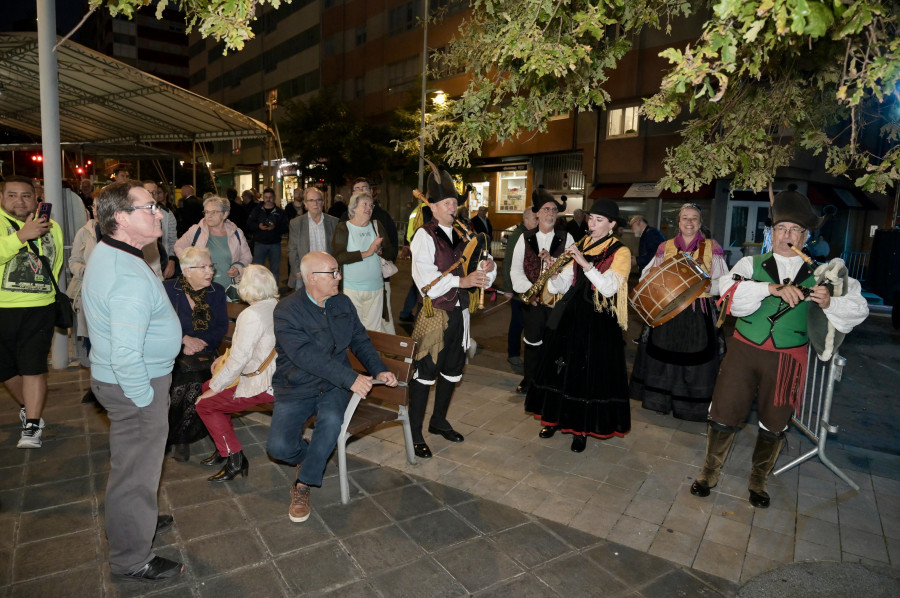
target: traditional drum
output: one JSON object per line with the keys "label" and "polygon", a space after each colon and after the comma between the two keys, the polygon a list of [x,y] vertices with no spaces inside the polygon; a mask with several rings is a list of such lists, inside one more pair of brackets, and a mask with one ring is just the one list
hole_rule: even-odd
{"label": "traditional drum", "polygon": [[630,295],[629,302],[647,325],[657,327],[669,321],[686,308],[710,287],[710,277],[688,254],[681,253],[666,260],[635,287]]}

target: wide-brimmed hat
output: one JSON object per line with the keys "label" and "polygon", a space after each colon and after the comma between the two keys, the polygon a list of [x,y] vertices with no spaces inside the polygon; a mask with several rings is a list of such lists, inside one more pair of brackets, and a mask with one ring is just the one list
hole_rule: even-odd
{"label": "wide-brimmed hat", "polygon": [[548,203],[555,203],[559,212],[563,212],[566,208],[566,197],[563,195],[559,201],[542,185],[532,192],[532,203],[531,210],[535,213],[539,212],[542,206]]}
{"label": "wide-brimmed hat", "polygon": [[427,180],[427,201],[430,203],[436,203],[451,197],[456,200],[458,205],[464,200],[464,196],[460,196],[452,177],[448,171],[439,169],[434,163],[429,160],[425,159],[429,166],[431,171],[428,175]]}
{"label": "wide-brimmed hat", "polygon": [[619,206],[614,200],[602,198],[595,201],[588,212],[590,214],[595,214],[604,216],[615,223],[620,226],[624,226],[624,220],[619,215]]}
{"label": "wide-brimmed hat", "polygon": [[796,191],[796,185],[790,185],[787,190],[781,192],[775,196],[771,209],[773,225],[783,222],[791,222],[799,225],[809,230],[815,230],[821,227],[826,217],[820,217],[815,214],[807,197]]}

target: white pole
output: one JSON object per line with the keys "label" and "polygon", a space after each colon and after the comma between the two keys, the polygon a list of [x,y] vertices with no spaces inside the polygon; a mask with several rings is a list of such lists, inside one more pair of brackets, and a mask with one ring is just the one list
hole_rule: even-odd
{"label": "white pole", "polygon": [[423,42],[421,84],[421,114],[419,148],[418,189],[424,193],[428,191],[423,187],[424,183],[424,152],[426,115],[427,75],[428,49],[428,28],[429,0],[424,0],[423,27]]}
{"label": "white pole", "polygon": [[[62,196],[62,160],[60,150],[59,108],[57,56],[53,51],[56,42],[56,22],[55,5],[53,0],[37,0],[40,96],[41,114],[41,127],[45,200],[50,201],[61,208],[63,213],[55,216],[54,220],[65,222],[66,206]],[[68,336],[55,331],[51,351],[51,364],[54,369],[64,369],[69,362]],[[57,251],[64,251],[61,246]]]}

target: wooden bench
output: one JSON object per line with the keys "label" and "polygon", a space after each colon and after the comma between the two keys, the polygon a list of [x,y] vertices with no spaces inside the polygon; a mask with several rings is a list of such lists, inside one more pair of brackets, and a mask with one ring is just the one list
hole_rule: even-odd
{"label": "wooden bench", "polygon": [[[407,459],[413,466],[417,463],[414,451],[408,409],[408,384],[413,372],[412,363],[415,352],[416,342],[409,338],[368,330],[369,337],[385,365],[397,378],[398,386],[393,388],[383,385],[375,385],[368,394],[364,402],[358,394],[354,393],[346,410],[337,443],[341,500],[343,504],[349,503],[349,483],[346,462],[346,444],[350,437],[385,423],[398,421],[402,423]],[[367,374],[366,370],[352,352],[348,351],[351,365],[356,371]]]}

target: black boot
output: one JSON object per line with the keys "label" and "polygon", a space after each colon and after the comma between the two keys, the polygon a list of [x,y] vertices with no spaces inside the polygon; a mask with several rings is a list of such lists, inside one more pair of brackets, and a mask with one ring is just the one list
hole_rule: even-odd
{"label": "black boot", "polygon": [[189,461],[190,457],[190,445],[187,443],[177,443],[172,445],[173,447],[173,459],[178,462],[185,462]]}
{"label": "black boot", "polygon": [[200,463],[206,466],[216,466],[220,465],[226,461],[227,457],[222,457],[219,453],[217,449],[214,449],[213,453],[208,457],[200,461]]}
{"label": "black boot", "polygon": [[766,479],[773,468],[784,443],[784,433],[775,434],[760,427],[758,434],[752,458],[752,467],[748,485],[750,503],[756,508],[768,508],[770,504],[770,497],[766,490]]}
{"label": "black boot", "polygon": [[230,454],[229,455],[224,466],[220,472],[208,478],[209,481],[218,482],[223,482],[233,480],[239,474],[243,477],[247,476],[249,469],[249,462],[244,455],[242,451]]}

